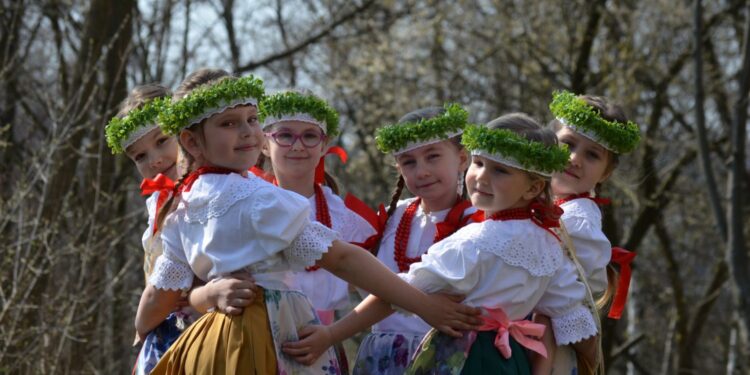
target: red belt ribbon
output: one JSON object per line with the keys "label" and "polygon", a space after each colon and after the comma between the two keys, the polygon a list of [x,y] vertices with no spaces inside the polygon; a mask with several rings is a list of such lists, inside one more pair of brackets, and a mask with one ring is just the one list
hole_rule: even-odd
{"label": "red belt ribbon", "polygon": [[[146,196],[158,192],[159,194],[157,199],[155,215],[157,216],[161,208],[175,188],[175,183],[168,177],[160,173],[153,179],[144,179],[140,185],[141,195]],[[157,233],[158,227],[155,219],[153,233]]]}
{"label": "red belt ribbon", "polygon": [[544,335],[545,327],[543,324],[535,323],[527,320],[511,321],[501,308],[493,309],[489,308],[485,308],[488,314],[481,316],[483,323],[479,330],[484,331],[490,330],[497,331],[494,342],[495,346],[506,359],[511,357],[511,348],[509,342],[509,337],[512,336],[521,346],[538,353],[547,359],[547,352],[546,348],[540,339]]}
{"label": "red belt ribbon", "polygon": [[620,319],[625,305],[626,304],[631,278],[631,263],[637,254],[619,247],[613,247],[611,263],[619,264],[620,268],[620,275],[613,303],[608,314],[608,317],[614,319]]}

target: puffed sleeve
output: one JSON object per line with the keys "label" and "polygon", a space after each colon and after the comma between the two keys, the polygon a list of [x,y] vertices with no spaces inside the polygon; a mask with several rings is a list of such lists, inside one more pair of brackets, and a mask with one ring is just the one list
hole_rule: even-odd
{"label": "puffed sleeve", "polygon": [[407,274],[399,274],[402,278],[413,286],[427,293],[432,293],[440,291],[444,291],[467,295],[478,284],[480,277],[479,267],[481,254],[474,247],[474,241],[463,238],[451,236],[431,246],[422,257],[421,262],[413,263]]}
{"label": "puffed sleeve", "polygon": [[337,239],[338,234],[321,224],[309,220],[309,202],[299,194],[270,186],[258,190],[253,200],[250,219],[247,224],[252,227],[260,250],[269,255],[282,252],[293,270],[300,270],[307,266],[311,266],[327,252],[333,241]]}
{"label": "puffed sleeve", "polygon": [[174,290],[189,290],[192,286],[194,274],[190,266],[182,246],[179,228],[175,215],[168,215],[161,230],[161,236],[163,252],[157,259],[151,274],[148,280],[150,284],[159,289]]}
{"label": "puffed sleeve", "polygon": [[591,312],[584,304],[586,293],[585,287],[577,278],[577,273],[572,263],[564,262],[553,277],[537,305],[535,311],[539,313],[550,317],[557,345],[561,346],[577,342],[598,334],[597,325]]}
{"label": "puffed sleeve", "polygon": [[594,202],[588,199],[581,199],[571,202],[570,213],[563,215],[563,222],[576,250],[576,255],[585,272],[593,293],[598,294],[604,292],[607,287],[606,267],[611,258],[611,243],[601,230],[601,212]]}

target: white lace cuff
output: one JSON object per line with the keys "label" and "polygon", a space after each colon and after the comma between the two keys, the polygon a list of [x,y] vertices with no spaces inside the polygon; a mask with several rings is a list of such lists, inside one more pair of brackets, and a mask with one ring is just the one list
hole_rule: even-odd
{"label": "white lace cuff", "polygon": [[593,317],[588,309],[584,305],[579,305],[571,311],[561,316],[551,318],[552,326],[557,345],[561,346],[577,342],[596,335],[598,331]]}
{"label": "white lace cuff", "polygon": [[153,270],[149,279],[149,283],[158,289],[171,290],[188,290],[191,288],[194,276],[192,270],[187,264],[172,260],[164,256],[159,256],[155,262]]}
{"label": "white lace cuff", "polygon": [[309,222],[302,231],[283,252],[292,270],[300,271],[305,267],[313,266],[331,246],[333,241],[337,240],[340,237],[338,233],[317,222]]}

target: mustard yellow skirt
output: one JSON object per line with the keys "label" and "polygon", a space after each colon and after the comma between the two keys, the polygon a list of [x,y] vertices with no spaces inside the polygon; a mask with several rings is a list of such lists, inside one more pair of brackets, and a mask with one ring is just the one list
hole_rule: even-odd
{"label": "mustard yellow skirt", "polygon": [[164,355],[151,374],[277,374],[276,350],[269,324],[269,319],[264,296],[260,293],[250,306],[246,307],[242,315],[234,316],[216,312],[206,314],[189,327],[185,331]]}

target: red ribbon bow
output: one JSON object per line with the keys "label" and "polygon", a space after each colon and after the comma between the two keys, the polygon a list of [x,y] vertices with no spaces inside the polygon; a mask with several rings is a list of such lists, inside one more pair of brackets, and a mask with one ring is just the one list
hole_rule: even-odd
{"label": "red ribbon bow", "polygon": [[468,222],[468,220],[462,220],[463,213],[471,206],[471,202],[468,200],[464,200],[459,198],[458,202],[454,205],[446,216],[445,220],[436,224],[436,233],[434,239],[434,244],[454,233]]}
{"label": "red ribbon bow", "polygon": [[346,163],[348,159],[348,155],[344,149],[338,146],[331,146],[328,150],[320,159],[318,164],[315,170],[315,180],[314,180],[316,184],[325,184],[325,165],[324,158],[328,155],[334,155],[338,156],[343,163]]}
{"label": "red ribbon bow", "polygon": [[479,330],[484,331],[490,330],[497,331],[494,342],[495,346],[506,360],[511,357],[511,348],[509,342],[509,337],[512,336],[521,346],[538,353],[547,359],[547,351],[545,346],[540,340],[544,333],[546,327],[542,324],[534,323],[528,320],[510,321],[508,317],[501,308],[493,309],[489,308],[485,308],[488,314],[481,316],[483,323]]}
{"label": "red ribbon bow", "polygon": [[257,166],[254,166],[249,169],[249,172],[258,177],[266,181],[275,185],[276,185],[276,181],[275,177],[271,174],[266,172],[261,168]]}
{"label": "red ribbon bow", "polygon": [[475,222],[482,222],[486,220],[519,220],[530,219],[533,223],[542,228],[555,237],[560,242],[559,236],[549,228],[555,228],[560,226],[559,219],[563,212],[561,208],[555,205],[551,206],[546,205],[539,201],[535,201],[525,208],[508,209],[497,212],[487,219],[484,212],[480,210],[471,215],[471,219]]}
{"label": "red ribbon bow", "polygon": [[[141,193],[144,196],[153,194],[158,191],[159,195],[157,199],[155,213],[158,214],[161,208],[175,188],[175,183],[168,177],[160,173],[153,179],[144,179],[140,185]],[[157,234],[158,228],[156,221],[154,223],[153,234]]]}
{"label": "red ribbon bow", "polygon": [[384,231],[387,220],[387,213],[383,204],[380,205],[377,213],[355,196],[351,194],[347,194],[345,198],[345,206],[363,218],[375,229],[376,233],[369,237],[361,243],[353,243],[365,249],[373,251]]}
{"label": "red ribbon bow", "polygon": [[560,227],[559,221],[564,211],[557,205],[547,205],[539,201],[534,201],[529,205],[532,215],[532,220],[536,221],[541,226],[546,229]]}
{"label": "red ribbon bow", "polygon": [[191,173],[183,179],[182,184],[179,186],[177,194],[179,195],[183,192],[188,192],[191,190],[192,186],[199,177],[204,174],[225,174],[238,173],[237,171],[228,168],[220,167],[208,166],[204,166],[199,168]]}
{"label": "red ribbon bow", "polygon": [[625,305],[626,304],[631,278],[631,264],[637,254],[635,253],[619,247],[613,247],[611,263],[619,264],[620,268],[620,275],[617,288],[613,302],[607,317],[614,319],[620,319]]}

